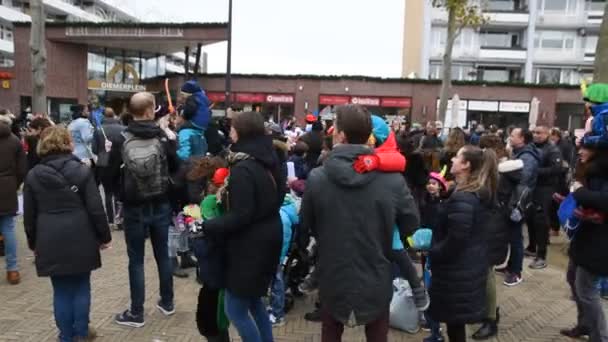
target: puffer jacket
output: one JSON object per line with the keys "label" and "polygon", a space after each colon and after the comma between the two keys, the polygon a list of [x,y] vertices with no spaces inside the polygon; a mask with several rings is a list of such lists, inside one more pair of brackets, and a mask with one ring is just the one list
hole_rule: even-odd
{"label": "puffer jacket", "polygon": [[203,129],[198,127],[188,120],[178,129],[178,146],[177,155],[181,161],[185,161],[193,157],[204,157],[207,152],[207,145]]}
{"label": "puffer jacket", "polygon": [[74,120],[69,124],[68,129],[72,137],[74,145],[74,150],[73,154],[81,160],[92,159],[93,157],[91,149],[91,144],[93,139],[94,131],[93,125],[91,123],[87,118],[81,117]]}
{"label": "puffer jacket", "polygon": [[46,157],[27,174],[24,190],[24,224],[29,248],[36,253],[36,268],[39,276],[52,276],[85,273],[101,267],[100,244],[111,242],[111,236],[109,227],[99,192],[90,168],[82,164],[78,158],[72,155],[61,154]]}
{"label": "puffer jacket", "polygon": [[437,228],[433,230],[433,240],[430,256],[432,261],[431,270],[433,278],[429,293],[431,299],[430,312],[433,319],[450,324],[467,324],[481,322],[486,316],[486,281],[490,265],[487,255],[486,237],[484,221],[488,212],[489,200],[475,193],[455,191],[440,209],[440,222]]}
{"label": "puffer jacket", "polygon": [[0,186],[0,216],[9,215],[16,215],[18,208],[17,192],[24,179],[26,171],[26,159],[25,154],[18,138],[12,134],[9,124],[0,120],[0,157]]}
{"label": "puffer jacket", "polygon": [[299,218],[297,210],[293,200],[289,194],[286,196],[282,206],[280,210],[280,214],[283,228],[283,243],[281,252],[281,256],[280,260],[283,261],[287,257],[291,243],[293,234],[293,226],[299,224]]}

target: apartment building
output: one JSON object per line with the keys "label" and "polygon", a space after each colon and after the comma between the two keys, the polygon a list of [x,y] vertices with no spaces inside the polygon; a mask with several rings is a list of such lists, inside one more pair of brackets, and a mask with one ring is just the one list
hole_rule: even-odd
{"label": "apartment building", "polygon": [[[547,84],[578,84],[582,79],[591,80],[596,46],[604,9],[605,1],[589,0],[472,0],[481,6],[488,22],[480,28],[464,28],[454,44],[452,78],[456,80],[474,80],[492,82],[521,82]],[[447,11],[432,7],[430,0],[406,0],[405,7],[403,58],[403,77],[441,79],[442,57],[445,49],[447,30]]]}

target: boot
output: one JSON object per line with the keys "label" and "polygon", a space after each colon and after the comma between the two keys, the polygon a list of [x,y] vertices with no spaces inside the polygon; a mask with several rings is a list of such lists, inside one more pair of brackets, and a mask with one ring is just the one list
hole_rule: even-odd
{"label": "boot", "polygon": [[8,271],[7,273],[7,277],[6,277],[9,284],[14,285],[16,285],[20,283],[20,275],[18,271]]}
{"label": "boot", "polygon": [[198,266],[197,262],[194,258],[191,252],[182,252],[184,253],[179,253],[181,258],[181,268],[185,269],[190,268],[194,268]]}
{"label": "boot", "polygon": [[495,321],[489,320],[485,320],[482,325],[471,337],[475,340],[485,340],[497,335],[498,331],[497,322]]}
{"label": "boot", "polygon": [[187,278],[188,276],[188,274],[184,269],[180,268],[180,266],[177,257],[172,257],[171,260],[173,271],[173,276],[180,278]]}
{"label": "boot", "polygon": [[230,342],[230,339],[228,330],[221,332],[220,333],[220,334],[216,336],[208,336],[206,337],[208,342]]}

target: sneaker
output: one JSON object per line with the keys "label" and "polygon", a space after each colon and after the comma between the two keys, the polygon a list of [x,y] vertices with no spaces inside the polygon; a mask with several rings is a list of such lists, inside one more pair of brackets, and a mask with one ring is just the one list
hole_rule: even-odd
{"label": "sneaker", "polygon": [[272,327],[280,327],[285,325],[286,324],[285,319],[284,317],[280,318],[275,317],[273,314],[270,314],[269,319],[271,323]]}
{"label": "sneaker", "polygon": [[161,313],[167,316],[173,315],[175,312],[175,308],[174,304],[166,305],[162,303],[162,299],[157,302],[157,307]]}
{"label": "sneaker", "polygon": [[523,280],[521,276],[521,275],[514,273],[509,273],[505,278],[503,284],[507,286],[514,286],[519,285],[522,281]]}
{"label": "sneaker", "polygon": [[545,260],[541,258],[535,258],[535,259],[529,266],[530,269],[534,269],[536,270],[543,269],[547,267],[547,264]]}
{"label": "sneaker", "polygon": [[530,250],[526,248],[524,251],[524,256],[527,257],[536,257],[537,255],[538,254],[534,251]]}
{"label": "sneaker", "polygon": [[304,319],[311,322],[321,322],[322,318],[321,317],[321,311],[320,309],[316,309],[315,311],[308,313],[307,312],[304,316]]}
{"label": "sneaker", "polygon": [[133,315],[130,310],[127,310],[122,313],[117,315],[116,314],[115,321],[117,324],[131,327],[138,328],[143,327],[145,324],[144,317],[143,319],[143,314],[137,315]]}
{"label": "sneaker", "polygon": [[308,295],[314,291],[318,288],[318,284],[314,278],[309,275],[304,280],[298,287],[298,290],[303,293]]}
{"label": "sneaker", "polygon": [[428,293],[424,287],[421,287],[413,289],[412,290],[415,304],[418,311],[423,311],[427,310],[430,304],[430,299]]}
{"label": "sneaker", "polygon": [[560,330],[560,334],[571,338],[580,338],[585,336],[589,336],[589,329],[584,327],[576,326],[576,327],[569,329],[564,329]]}
{"label": "sneaker", "polygon": [[423,342],[444,342],[445,340],[443,336],[443,335],[439,334],[441,335],[432,335],[427,337],[423,339]]}

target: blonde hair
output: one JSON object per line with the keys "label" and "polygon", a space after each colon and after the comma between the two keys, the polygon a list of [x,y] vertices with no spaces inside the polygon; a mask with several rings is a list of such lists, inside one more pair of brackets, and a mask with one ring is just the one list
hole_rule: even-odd
{"label": "blonde hair", "polygon": [[40,140],[37,146],[37,152],[40,157],[55,154],[69,154],[73,152],[73,148],[72,139],[68,129],[63,126],[51,126],[43,130],[40,136]]}
{"label": "blonde hair", "polygon": [[460,150],[462,151],[461,155],[464,160],[470,163],[470,174],[466,181],[462,184],[457,184],[457,190],[471,192],[488,191],[490,196],[493,198],[497,190],[498,182],[498,175],[497,158],[495,153],[491,148],[482,149],[476,146],[466,145]]}

